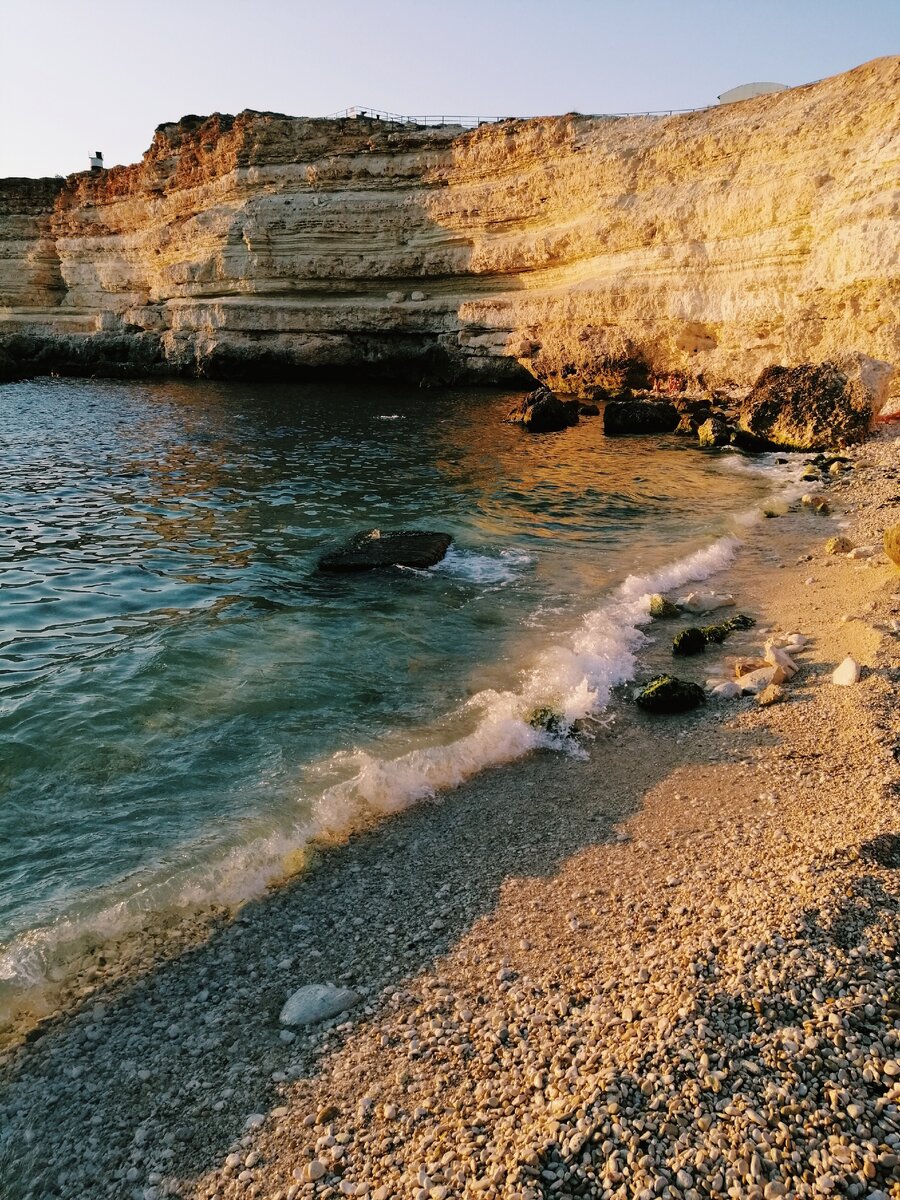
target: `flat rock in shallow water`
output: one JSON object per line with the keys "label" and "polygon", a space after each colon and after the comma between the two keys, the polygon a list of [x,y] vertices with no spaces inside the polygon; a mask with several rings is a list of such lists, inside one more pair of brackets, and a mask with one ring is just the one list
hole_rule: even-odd
{"label": "flat rock in shallow water", "polygon": [[690,627],[679,632],[673,640],[673,654],[683,656],[692,655],[702,652],[706,645],[706,639],[700,628]]}
{"label": "flat rock in shallow water", "polygon": [[401,566],[422,569],[435,565],[443,559],[453,539],[446,533],[408,530],[383,532],[376,529],[357,533],[343,546],[321,558],[318,565],[320,571],[337,573],[356,572],[392,566]]}
{"label": "flat rock in shallow water", "polygon": [[300,988],[289,997],[282,1008],[279,1019],[282,1024],[292,1026],[314,1024],[328,1019],[358,1004],[362,998],[359,994],[351,990],[322,984],[311,984]]}

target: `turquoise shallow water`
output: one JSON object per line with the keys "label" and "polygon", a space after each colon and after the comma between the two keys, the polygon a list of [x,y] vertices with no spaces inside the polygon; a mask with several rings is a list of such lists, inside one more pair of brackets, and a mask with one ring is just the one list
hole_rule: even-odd
{"label": "turquoise shallow water", "polygon": [[[599,420],[539,439],[501,422],[514,397],[474,392],[45,379],[0,387],[2,526],[0,545],[0,970],[0,981],[37,976],[58,942],[160,905],[238,896],[272,875],[271,862],[330,821],[326,808],[350,804],[334,787],[366,766],[368,783],[356,795],[380,810],[401,805],[422,792],[389,763],[471,733],[485,700],[506,694],[544,653],[541,700],[564,686],[551,650],[629,574],[644,575],[704,547],[730,529],[730,515],[753,504],[772,488],[764,472],[732,470],[673,439],[604,440]],[[447,562],[435,570],[337,579],[314,574],[317,556],[341,537],[372,526],[447,529],[456,541]],[[437,779],[455,781],[492,759],[482,744],[496,729],[443,764]],[[517,748],[505,709],[502,736]],[[580,669],[569,650],[564,672]]]}

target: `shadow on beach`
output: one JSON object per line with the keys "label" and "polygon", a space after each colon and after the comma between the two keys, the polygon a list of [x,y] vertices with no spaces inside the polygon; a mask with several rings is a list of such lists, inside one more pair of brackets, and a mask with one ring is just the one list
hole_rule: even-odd
{"label": "shadow on beach", "polygon": [[[186,950],[124,987],[95,991],[79,1012],[48,1023],[39,1037],[13,1057],[6,1071],[6,1103],[27,1130],[27,1141],[1,1147],[0,1172],[8,1197],[71,1195],[75,1176],[93,1182],[84,1196],[142,1196],[153,1171],[168,1179],[196,1179],[220,1164],[251,1116],[279,1105],[282,1083],[314,1075],[321,1029],[285,1042],[277,1016],[287,996],[303,984],[328,981],[359,989],[367,997],[328,1045],[377,1012],[378,997],[431,966],[480,919],[494,910],[507,880],[552,876],[578,851],[617,837],[616,827],[638,808],[645,793],[678,766],[690,765],[692,742],[705,762],[721,716],[711,709],[656,723],[630,710],[598,735],[587,761],[545,753],[485,774],[434,802],[424,803],[333,849],[324,849],[298,880],[244,907],[234,921],[214,929],[204,944]],[[742,734],[728,742],[727,759],[751,755],[764,736]],[[186,1183],[170,1194],[191,1195],[195,1186]]]}

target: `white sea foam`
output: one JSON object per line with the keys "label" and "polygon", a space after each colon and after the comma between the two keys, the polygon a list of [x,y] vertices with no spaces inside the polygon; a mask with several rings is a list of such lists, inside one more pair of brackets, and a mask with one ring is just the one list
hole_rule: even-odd
{"label": "white sea foam", "polygon": [[498,556],[492,556],[451,546],[443,560],[430,570],[477,584],[496,584],[510,582],[521,575],[533,560],[525,551],[515,548],[511,548],[501,551]]}
{"label": "white sea foam", "polygon": [[[649,596],[708,578],[730,565],[741,542],[726,536],[703,549],[645,576],[629,576],[599,607],[587,613],[573,633],[543,648],[514,690],[483,690],[430,730],[421,730],[414,749],[392,756],[375,748],[336,755],[322,770],[340,777],[313,796],[300,797],[295,811],[268,833],[240,841],[225,852],[184,846],[178,862],[165,869],[134,874],[107,891],[103,906],[88,902],[52,925],[20,936],[0,954],[0,979],[13,993],[41,983],[54,963],[139,926],[148,914],[174,908],[236,903],[256,895],[293,868],[299,851],[314,838],[339,835],[377,814],[394,813],[442,790],[455,787],[486,768],[509,762],[539,747],[571,748],[565,736],[575,722],[605,710],[615,687],[633,678],[638,650],[646,639],[640,628],[649,621]],[[549,710],[557,716],[553,732],[530,720],[537,710]]]}

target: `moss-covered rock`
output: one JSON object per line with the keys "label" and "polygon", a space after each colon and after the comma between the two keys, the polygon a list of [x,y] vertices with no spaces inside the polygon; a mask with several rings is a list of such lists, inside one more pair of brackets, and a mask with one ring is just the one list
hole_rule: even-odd
{"label": "moss-covered rock", "polygon": [[677,656],[687,656],[701,653],[705,649],[706,639],[702,631],[696,627],[690,627],[679,632],[673,640],[673,654]]}
{"label": "moss-covered rock", "polygon": [[678,606],[660,594],[654,594],[650,597],[649,606],[649,614],[655,619],[672,619],[678,617],[681,611]]}
{"label": "moss-covered rock", "polygon": [[755,620],[747,615],[739,613],[723,622],[700,627],[700,632],[707,643],[722,643],[731,633],[752,628],[755,624]]}
{"label": "moss-covered rock", "polygon": [[570,732],[562,714],[547,706],[543,706],[534,710],[527,718],[528,722],[533,728],[545,731],[555,737],[564,737]]}
{"label": "moss-covered rock", "polygon": [[700,627],[690,627],[679,632],[673,640],[673,654],[677,656],[687,656],[702,652],[709,643],[721,644],[734,631],[750,629],[755,623],[754,619],[744,614],[737,614],[725,621]]}
{"label": "moss-covered rock", "polygon": [[692,682],[680,680],[670,675],[662,675],[651,680],[636,696],[636,704],[647,712],[658,714],[667,714],[688,711],[706,702],[706,696],[703,688]]}
{"label": "moss-covered rock", "polygon": [[731,438],[731,428],[725,420],[715,416],[712,416],[699,426],[697,431],[700,447],[713,448],[729,445]]}

